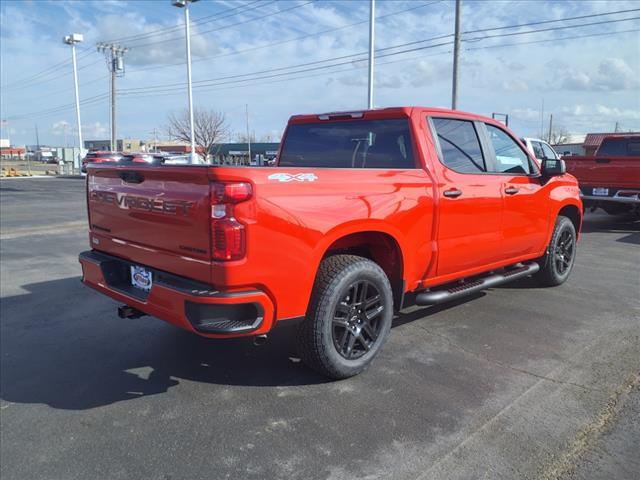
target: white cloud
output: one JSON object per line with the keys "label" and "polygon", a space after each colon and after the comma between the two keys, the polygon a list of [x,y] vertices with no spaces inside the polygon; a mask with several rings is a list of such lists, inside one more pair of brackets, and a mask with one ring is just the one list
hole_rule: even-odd
{"label": "white cloud", "polygon": [[105,125],[98,121],[87,124],[83,124],[83,136],[87,139],[106,139],[109,134],[109,129],[108,125]]}
{"label": "white cloud", "polygon": [[561,85],[561,87],[569,90],[616,91],[636,89],[640,87],[639,73],[634,71],[623,58],[605,58],[599,64],[597,70],[590,73],[584,71],[568,70],[564,75]]}

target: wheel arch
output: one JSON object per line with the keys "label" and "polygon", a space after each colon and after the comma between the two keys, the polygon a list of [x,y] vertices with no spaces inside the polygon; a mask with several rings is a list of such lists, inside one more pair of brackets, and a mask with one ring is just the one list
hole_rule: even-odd
{"label": "wheel arch", "polygon": [[405,288],[404,271],[405,265],[401,246],[397,238],[388,232],[380,230],[361,230],[342,234],[335,237],[326,245],[318,262],[318,267],[322,260],[330,256],[340,254],[350,254],[367,258],[379,265],[388,277],[392,290],[395,310],[401,309]]}
{"label": "wheel arch", "polygon": [[566,204],[560,208],[556,216],[556,218],[559,216],[564,216],[570,219],[573,224],[575,228],[576,234],[579,238],[580,234],[582,221],[582,211],[577,205],[571,204]]}

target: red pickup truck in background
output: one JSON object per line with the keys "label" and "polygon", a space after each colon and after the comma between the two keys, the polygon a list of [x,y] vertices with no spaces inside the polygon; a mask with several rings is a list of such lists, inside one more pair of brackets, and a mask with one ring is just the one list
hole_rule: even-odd
{"label": "red pickup truck in background", "polygon": [[205,337],[264,336],[277,325],[298,323],[297,345],[303,362],[330,378],[344,378],[359,373],[371,362],[389,335],[393,312],[409,304],[433,305],[533,274],[544,285],[559,285],[568,278],[574,263],[583,210],[576,179],[565,173],[563,160],[545,160],[540,166],[512,132],[492,119],[458,111],[415,107],[404,107],[355,112],[293,116],[288,123],[275,167],[226,167],[206,165],[89,164],[87,185],[91,249],[79,255],[85,284],[123,303],[118,314],[129,319],[148,314]]}
{"label": "red pickup truck in background", "polygon": [[640,212],[640,135],[630,135],[620,136],[612,135],[604,138],[594,156],[564,156],[567,170],[578,179],[585,208],[601,208],[610,214],[616,214],[633,211]]}

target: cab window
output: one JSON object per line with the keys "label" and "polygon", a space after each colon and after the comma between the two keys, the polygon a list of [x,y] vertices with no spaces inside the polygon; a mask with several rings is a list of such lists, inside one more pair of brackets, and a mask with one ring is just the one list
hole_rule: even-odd
{"label": "cab window", "polygon": [[535,157],[539,159],[543,159],[544,158],[544,154],[542,145],[540,142],[532,141],[531,143],[532,145]]}
{"label": "cab window", "polygon": [[501,129],[490,124],[486,124],[487,134],[495,152],[495,168],[497,173],[522,174],[528,174],[532,173],[528,156],[510,136]]}
{"label": "cab window", "polygon": [[556,153],[551,147],[546,144],[542,144],[541,143],[544,154],[545,155],[541,158],[549,159],[553,160],[558,158]]}
{"label": "cab window", "polygon": [[441,161],[449,168],[460,173],[483,173],[487,171],[484,158],[477,133],[473,122],[464,120],[441,118],[432,118],[433,125],[438,139],[442,156]]}

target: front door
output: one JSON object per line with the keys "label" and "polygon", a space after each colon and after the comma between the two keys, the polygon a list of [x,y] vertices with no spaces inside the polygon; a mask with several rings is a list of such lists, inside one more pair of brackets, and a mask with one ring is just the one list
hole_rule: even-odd
{"label": "front door", "polygon": [[476,122],[452,118],[431,118],[430,123],[436,142],[440,164],[438,168],[439,202],[438,249],[437,276],[459,273],[499,261],[501,257],[500,249],[502,241],[502,189],[503,179],[499,176],[488,174],[486,158],[480,145]]}
{"label": "front door", "polygon": [[549,213],[548,192],[543,189],[536,165],[528,155],[505,130],[494,125],[486,124],[486,129],[490,153],[492,160],[494,173],[500,178],[503,190],[504,200],[502,227],[503,241],[501,247],[502,253],[505,260],[541,251],[546,241]]}

